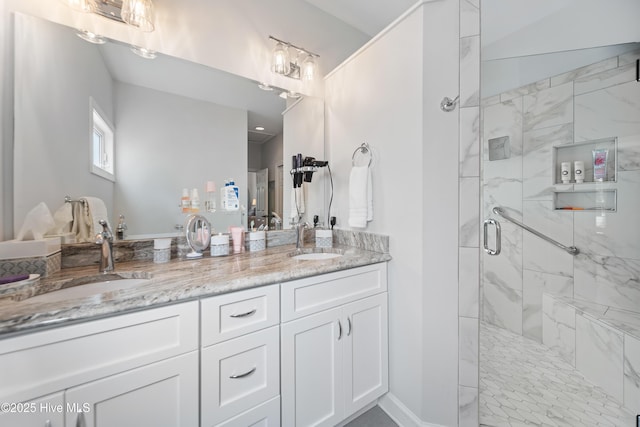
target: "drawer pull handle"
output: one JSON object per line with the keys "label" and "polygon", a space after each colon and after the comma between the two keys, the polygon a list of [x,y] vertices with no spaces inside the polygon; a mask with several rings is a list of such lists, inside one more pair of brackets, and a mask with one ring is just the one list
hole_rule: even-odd
{"label": "drawer pull handle", "polygon": [[338,319],[339,333],[338,339],[339,341],[342,337],[343,332],[342,327],[342,325],[340,321]]}
{"label": "drawer pull handle", "polygon": [[232,375],[228,378],[233,379],[238,379],[243,378],[249,376],[255,372],[257,368],[255,367],[249,371],[245,373],[237,375]]}
{"label": "drawer pull handle", "polygon": [[233,318],[238,318],[247,317],[252,315],[256,313],[257,309],[253,309],[253,310],[243,313],[237,314],[233,314],[229,316]]}
{"label": "drawer pull handle", "polygon": [[348,322],[348,329],[347,336],[350,336],[352,331],[352,323],[350,318],[349,317],[347,318]]}

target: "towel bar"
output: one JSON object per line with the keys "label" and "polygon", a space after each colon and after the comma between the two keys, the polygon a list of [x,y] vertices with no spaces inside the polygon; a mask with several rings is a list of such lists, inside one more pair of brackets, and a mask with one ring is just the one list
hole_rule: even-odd
{"label": "towel bar", "polygon": [[84,205],[85,201],[83,200],[72,200],[72,199],[69,195],[65,196],[64,201],[66,203],[83,203]]}
{"label": "towel bar", "polygon": [[355,162],[356,154],[361,153],[364,155],[368,156],[368,162],[367,166],[370,166],[372,161],[372,153],[369,144],[365,143],[363,143],[355,149],[352,155],[352,166],[356,166]]}

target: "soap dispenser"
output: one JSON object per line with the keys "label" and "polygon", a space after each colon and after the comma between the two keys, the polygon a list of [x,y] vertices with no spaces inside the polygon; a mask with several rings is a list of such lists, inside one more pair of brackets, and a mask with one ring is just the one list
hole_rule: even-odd
{"label": "soap dispenser", "polygon": [[127,226],[125,222],[125,216],[121,214],[120,216],[119,214],[119,221],[116,228],[116,239],[119,240],[124,240],[125,232],[127,230]]}

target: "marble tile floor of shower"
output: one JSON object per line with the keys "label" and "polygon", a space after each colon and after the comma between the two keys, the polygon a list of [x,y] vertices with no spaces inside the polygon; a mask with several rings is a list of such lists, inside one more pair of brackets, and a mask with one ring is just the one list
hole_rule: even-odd
{"label": "marble tile floor of shower", "polygon": [[583,427],[591,426],[636,427],[636,416],[624,410],[622,406],[600,388],[590,384],[584,377],[569,364],[544,345],[501,328],[482,322],[480,330],[480,425],[493,427],[512,426],[558,426]]}

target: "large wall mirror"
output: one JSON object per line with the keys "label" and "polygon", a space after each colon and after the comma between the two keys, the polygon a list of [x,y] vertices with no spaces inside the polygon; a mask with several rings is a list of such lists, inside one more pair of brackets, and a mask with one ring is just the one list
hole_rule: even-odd
{"label": "large wall mirror", "polygon": [[[240,224],[247,226],[252,215],[262,218],[274,211],[282,214],[282,173],[283,113],[288,103],[274,91],[261,91],[256,82],[183,60],[159,54],[153,60],[133,55],[129,46],[111,41],[97,46],[77,37],[76,30],[38,18],[15,13],[15,66],[14,231],[21,227],[25,214],[39,202],[45,202],[53,213],[62,206],[67,195],[74,199],[84,196],[100,197],[106,203],[111,224],[116,225],[119,215],[125,215],[129,235],[153,235],[175,232],[175,226],[183,223],[185,215],[179,207],[183,189],[198,189],[201,214],[211,194],[206,191],[215,187],[216,212],[205,212],[215,230],[225,232],[229,225]],[[90,171],[92,140],[92,104],[114,126],[114,180]],[[226,211],[221,207],[220,190],[229,178],[239,187],[241,211]],[[258,125],[265,129],[256,131]]]}

